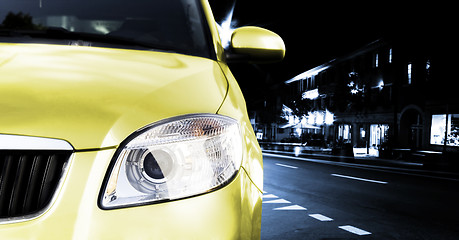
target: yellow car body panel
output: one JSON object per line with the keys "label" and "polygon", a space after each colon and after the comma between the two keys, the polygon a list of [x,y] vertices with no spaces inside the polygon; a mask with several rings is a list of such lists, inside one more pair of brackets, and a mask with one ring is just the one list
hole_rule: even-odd
{"label": "yellow car body panel", "polygon": [[244,170],[240,171],[238,175],[229,185],[215,192],[182,200],[145,206],[125,208],[114,210],[101,210],[97,204],[97,198],[109,163],[116,150],[108,150],[75,153],[72,157],[71,163],[63,185],[59,191],[57,199],[46,213],[36,219],[24,222],[0,225],[0,239],[7,239],[248,239],[259,238],[260,229],[252,229],[252,222],[260,222],[260,218],[253,219],[253,216],[261,216],[261,208],[260,193],[251,182]]}
{"label": "yellow car body panel", "polygon": [[212,42],[214,47],[214,49],[217,59],[217,61],[224,61],[225,57],[225,52],[223,47],[218,29],[217,24],[214,19],[214,17],[210,6],[208,2],[208,0],[201,0],[202,8],[203,6],[204,14],[206,19],[209,24],[209,29],[211,33]]}
{"label": "yellow car body panel", "polygon": [[0,56],[4,56],[0,65],[0,74],[3,78],[0,82],[0,108],[3,116],[0,120],[1,132],[7,134],[45,136],[67,140],[77,149],[90,149],[116,146],[135,130],[159,120],[178,115],[192,113],[215,113],[226,95],[227,82],[216,62],[208,59],[178,54],[144,51],[52,45],[22,44],[8,44],[0,43]]}
{"label": "yellow car body panel", "polygon": [[[33,218],[17,221],[0,221],[0,239],[260,239],[263,180],[263,168],[262,155],[248,117],[244,99],[237,83],[224,60],[224,52],[210,7],[206,0],[202,0],[204,14],[208,22],[216,59],[210,59],[167,52],[43,44],[0,43],[0,109],[2,113],[0,120],[0,134],[19,135],[61,139],[70,143],[75,149],[55,198],[44,213]],[[163,119],[194,113],[209,113],[225,115],[237,120],[241,131],[243,146],[242,166],[233,180],[218,190],[175,201],[109,210],[99,208],[99,199],[109,167],[120,144],[135,131]]]}
{"label": "yellow car body panel", "polygon": [[[222,106],[219,113],[239,120],[245,143],[243,166],[231,184],[217,191],[199,196],[172,202],[112,210],[101,210],[97,203],[103,180],[116,147],[134,131],[158,120],[189,113],[215,113],[220,107],[226,94],[228,83],[224,74],[230,74],[226,64],[206,59],[175,54],[126,50],[31,44],[0,44],[0,54],[9,56],[8,60],[3,59],[0,70],[2,76],[0,105],[5,115],[0,119],[1,133],[56,138],[66,140],[78,150],[94,150],[87,152],[75,152],[70,167],[62,188],[58,190],[58,196],[50,209],[38,218],[23,222],[0,225],[0,239],[24,238],[51,239],[210,239],[238,239],[259,238],[261,223],[261,205],[262,169],[261,154],[246,114],[245,103],[237,85],[231,86],[228,99],[235,98]],[[257,172],[255,179],[249,175],[249,171]],[[236,84],[231,74],[231,84]],[[106,150],[96,150],[102,148],[114,148]],[[252,182],[252,178],[256,180],[258,186]],[[26,66],[29,71],[21,71]]]}
{"label": "yellow car body panel", "polygon": [[243,141],[245,146],[244,151],[244,157],[243,166],[248,173],[249,171],[252,180],[259,189],[263,192],[263,168],[262,153],[257,140],[255,136],[247,114],[246,104],[241,91],[237,84],[237,82],[226,64],[221,64],[222,70],[227,78],[229,83],[228,96],[226,100],[221,107],[219,114],[230,116],[239,120],[244,137]]}

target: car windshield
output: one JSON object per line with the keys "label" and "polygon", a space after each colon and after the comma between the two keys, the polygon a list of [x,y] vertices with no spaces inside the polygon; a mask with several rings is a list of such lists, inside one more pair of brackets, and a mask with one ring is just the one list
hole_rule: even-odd
{"label": "car windshield", "polygon": [[208,57],[209,53],[199,2],[195,0],[64,0],[0,0],[0,42],[17,42],[63,44],[125,48],[146,49],[170,51],[199,56]]}

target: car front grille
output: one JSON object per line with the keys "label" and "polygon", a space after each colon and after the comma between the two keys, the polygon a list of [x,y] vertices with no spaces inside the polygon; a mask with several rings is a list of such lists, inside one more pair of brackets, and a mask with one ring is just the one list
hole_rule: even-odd
{"label": "car front grille", "polygon": [[46,209],[53,197],[68,164],[72,151],[56,150],[0,150],[0,220],[10,219],[37,214],[39,214]]}

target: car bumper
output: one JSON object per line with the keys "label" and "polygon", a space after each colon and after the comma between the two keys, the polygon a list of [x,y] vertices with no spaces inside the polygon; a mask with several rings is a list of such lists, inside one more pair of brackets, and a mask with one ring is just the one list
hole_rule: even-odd
{"label": "car bumper", "polygon": [[166,239],[256,239],[260,238],[262,194],[253,183],[243,167],[235,179],[228,185],[216,191],[198,196],[171,202],[112,210],[103,210],[98,207],[98,198],[101,186],[109,164],[114,154],[115,149],[98,151],[74,153],[62,187],[58,191],[57,198],[43,215],[34,219],[16,223],[8,223],[0,225],[0,239]]}

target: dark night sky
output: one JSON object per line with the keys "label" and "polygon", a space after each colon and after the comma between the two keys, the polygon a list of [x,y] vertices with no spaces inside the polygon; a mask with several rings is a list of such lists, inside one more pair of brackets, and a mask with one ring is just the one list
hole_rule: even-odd
{"label": "dark night sky", "polygon": [[291,0],[277,1],[255,0],[209,0],[217,22],[221,22],[236,1],[233,19],[237,21],[237,26],[253,25],[263,27],[278,33],[284,40],[286,47],[286,58],[280,63],[261,65],[238,64],[230,66],[244,93],[249,110],[261,107],[269,96],[278,94],[278,90],[284,81],[288,80],[305,71],[358,49],[382,37],[396,37],[401,38],[412,35],[439,35],[438,40],[443,40],[443,33],[451,33],[456,34],[457,24],[456,13],[452,12],[455,7],[452,1],[449,6],[442,3],[429,1],[408,2],[404,1],[358,1],[354,3],[349,1],[297,1]]}
{"label": "dark night sky", "polygon": [[217,22],[221,21],[236,1],[234,15],[238,26],[252,25],[264,27],[277,33],[284,39],[287,51],[285,60],[281,63],[260,66],[263,70],[269,68],[268,72],[272,72],[274,77],[286,80],[304,71],[357,49],[383,36],[425,31],[430,28],[436,28],[446,20],[448,14],[444,11],[448,6],[443,5],[433,6],[431,2],[426,3],[421,1],[416,3],[397,1],[399,2],[383,1],[360,1],[353,3],[349,1],[302,1],[286,0],[282,1],[248,0],[210,0]]}

